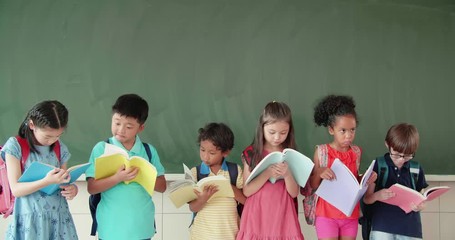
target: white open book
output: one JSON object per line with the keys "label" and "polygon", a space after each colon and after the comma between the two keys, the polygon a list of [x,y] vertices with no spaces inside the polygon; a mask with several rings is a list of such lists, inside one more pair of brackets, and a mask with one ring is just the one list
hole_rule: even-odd
{"label": "white open book", "polygon": [[373,171],[375,160],[372,161],[362,178],[360,184],[354,174],[338,159],[335,160],[331,167],[332,171],[335,173],[336,179],[332,180],[323,180],[317,190],[316,194],[348,216],[350,216],[356,205],[365,193],[368,187],[367,182]]}

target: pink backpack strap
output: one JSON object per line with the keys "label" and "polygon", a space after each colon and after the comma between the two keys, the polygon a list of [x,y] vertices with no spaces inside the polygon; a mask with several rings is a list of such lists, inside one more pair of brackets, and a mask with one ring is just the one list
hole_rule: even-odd
{"label": "pink backpack strap", "polygon": [[61,151],[60,142],[58,141],[57,140],[54,144],[54,145],[53,149],[59,162],[61,162]]}
{"label": "pink backpack strap", "polygon": [[25,163],[28,157],[30,152],[30,148],[26,139],[19,136],[16,136],[16,138],[20,146],[21,150],[21,156],[22,154],[21,161],[21,172],[25,171],[24,170]]}
{"label": "pink backpack strap", "polygon": [[[21,155],[22,153],[21,162],[21,171],[23,172],[26,161],[30,153],[30,147],[26,139],[19,136],[16,136],[16,138],[21,148]],[[61,161],[61,148],[59,140],[54,143],[54,147],[53,149],[59,162]]]}
{"label": "pink backpack strap", "polygon": [[356,145],[352,145],[351,148],[355,153],[357,157],[356,160],[357,169],[358,171],[360,167],[361,155],[361,148]]}
{"label": "pink backpack strap", "polygon": [[317,145],[318,152],[319,162],[320,167],[327,167],[328,163],[328,149],[327,144],[320,144],[322,145]]}

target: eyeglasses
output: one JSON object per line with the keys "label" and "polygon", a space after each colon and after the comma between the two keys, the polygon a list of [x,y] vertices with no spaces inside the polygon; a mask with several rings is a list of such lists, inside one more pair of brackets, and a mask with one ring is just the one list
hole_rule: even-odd
{"label": "eyeglasses", "polygon": [[412,154],[405,155],[399,154],[394,154],[390,152],[389,153],[392,158],[398,159],[403,158],[405,160],[409,160],[413,158],[414,158],[415,154],[416,153]]}

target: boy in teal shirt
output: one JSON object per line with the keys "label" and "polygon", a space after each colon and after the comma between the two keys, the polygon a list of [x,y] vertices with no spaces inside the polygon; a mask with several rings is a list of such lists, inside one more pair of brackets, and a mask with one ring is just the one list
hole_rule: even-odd
{"label": "boy in teal shirt", "polygon": [[[106,178],[95,180],[94,176],[95,172],[94,164],[89,168],[86,172],[86,176],[88,184],[87,189],[90,194],[101,193],[101,199],[96,211],[96,217],[98,225],[98,233],[99,239],[108,240],[120,239],[118,240],[129,239],[135,240],[150,239],[155,235],[155,207],[152,198],[141,185],[134,182],[125,185],[124,181],[132,180],[137,174],[140,169],[120,167],[116,174]],[[130,156],[140,156],[148,160],[147,152],[138,135],[139,133],[143,131],[148,114],[148,104],[144,99],[135,94],[126,94],[119,97],[112,108],[113,113],[111,125],[111,129],[113,137],[109,138],[109,143],[120,147],[127,151]],[[152,159],[149,159],[152,164],[157,169],[157,177],[155,187],[155,191],[163,193],[166,189],[165,171],[160,161],[157,151],[153,146],[149,144]],[[95,159],[104,153],[106,141],[101,141],[96,144],[92,150],[89,162],[94,163]]]}

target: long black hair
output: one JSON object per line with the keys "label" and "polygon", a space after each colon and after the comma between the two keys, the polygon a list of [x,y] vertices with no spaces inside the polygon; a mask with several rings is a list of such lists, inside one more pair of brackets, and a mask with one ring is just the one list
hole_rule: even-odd
{"label": "long black hair", "polygon": [[[66,128],[68,121],[68,110],[63,104],[58,101],[54,100],[49,100],[38,103],[34,106],[28,111],[27,115],[24,120],[21,124],[19,128],[18,135],[21,137],[26,139],[29,145],[32,152],[38,152],[35,146],[34,142],[35,138],[33,132],[29,126],[30,120],[38,128],[43,128],[48,127],[54,129]],[[54,144],[51,144],[51,150],[54,146]]]}

